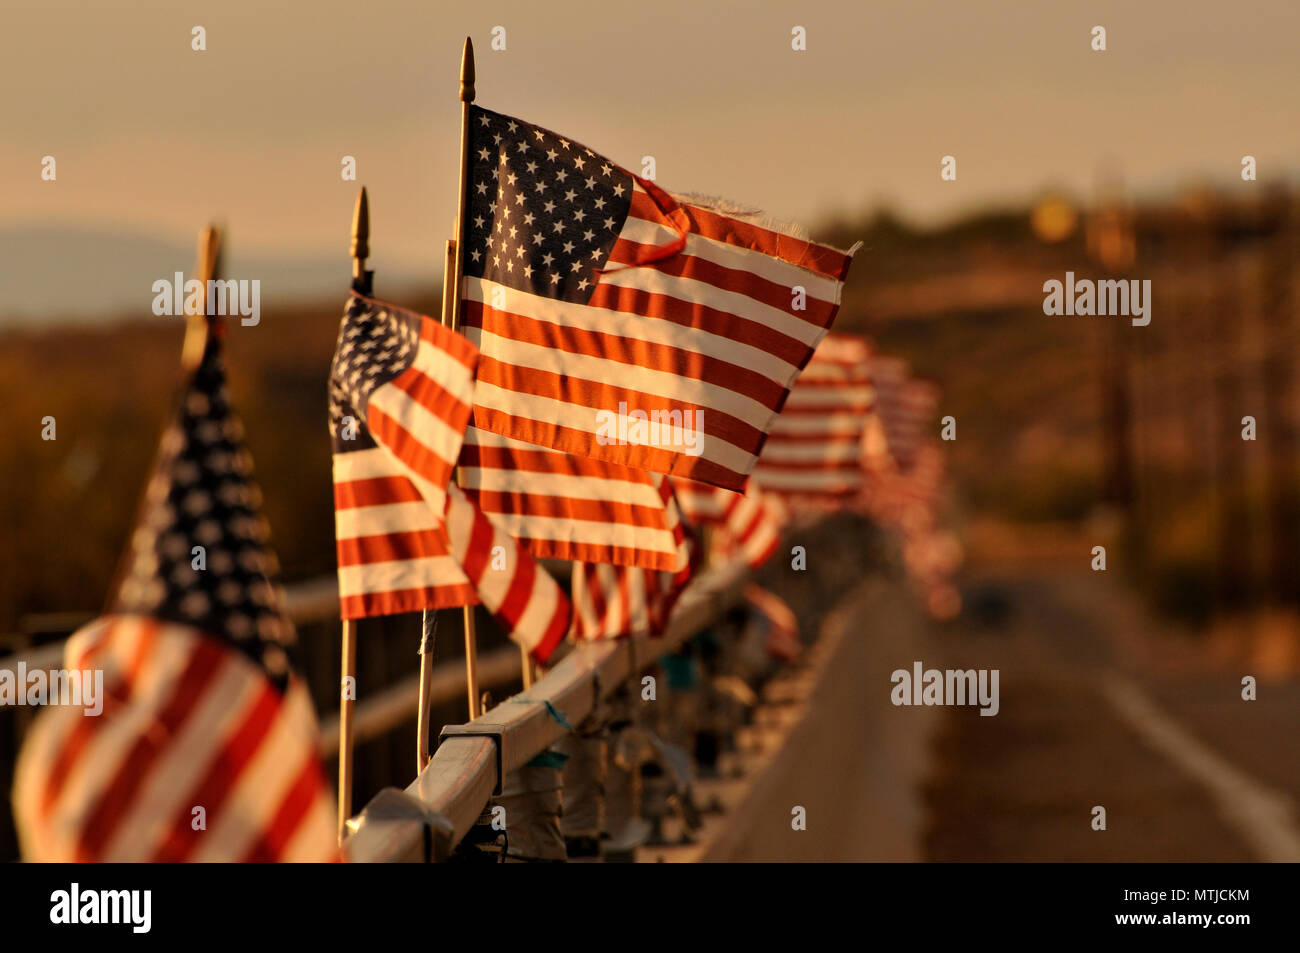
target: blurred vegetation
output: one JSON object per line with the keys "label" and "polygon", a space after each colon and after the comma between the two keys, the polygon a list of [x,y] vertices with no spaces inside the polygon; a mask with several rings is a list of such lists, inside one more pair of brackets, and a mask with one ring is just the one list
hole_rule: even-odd
{"label": "blurred vegetation", "polygon": [[[998,209],[932,229],[915,228],[887,210],[842,218],[813,233],[844,248],[863,240],[851,272],[837,329],[870,334],[881,352],[901,355],[944,389],[939,413],[957,418],[957,441],[947,445],[955,520],[1085,528],[1108,493],[1106,407],[1118,373],[1111,352],[1118,319],[1046,317],[1042,312],[1042,281],[1089,269],[1082,229],[1053,245],[1035,239],[1027,209]],[[1259,316],[1261,302],[1278,300],[1251,268],[1273,255],[1274,239],[1254,241],[1239,221],[1219,236],[1165,208],[1139,209],[1139,277],[1155,278],[1154,321],[1145,329],[1122,327],[1136,494],[1126,538],[1133,578],[1168,612],[1190,618],[1285,591],[1275,523],[1300,521],[1300,497],[1271,462],[1295,453],[1295,437],[1254,454],[1237,433],[1244,406],[1253,409],[1266,433],[1277,433],[1283,413],[1296,417],[1294,392],[1259,394],[1259,380],[1289,380],[1289,370],[1265,376],[1259,363],[1270,354],[1294,361],[1294,326],[1281,336]],[[0,395],[8,412],[9,438],[0,466],[0,634],[14,632],[29,613],[101,609],[179,379],[180,319],[130,317],[101,325],[0,331]],[[230,327],[228,353],[233,398],[245,426],[286,581],[334,571],[330,465],[325,423],[325,386],[343,295],[311,303],[265,300],[259,327]],[[42,417],[56,417],[57,441],[41,441]],[[427,312],[437,308],[434,293],[402,303]]]}
{"label": "blurred vegetation", "polygon": [[[0,634],[16,632],[20,619],[31,613],[99,610],[103,607],[161,436],[182,379],[179,363],[184,319],[117,320],[99,327],[75,326],[0,333],[0,398],[8,410],[10,444],[0,467]],[[233,321],[228,332],[227,360],[233,403],[244,424],[284,580],[295,580],[334,571],[332,488],[325,411],[326,380],[343,301],[341,296],[315,305],[264,306],[260,325],[245,328]],[[56,440],[42,440],[42,419],[55,417]],[[433,300],[416,301],[410,306],[429,309]]]}

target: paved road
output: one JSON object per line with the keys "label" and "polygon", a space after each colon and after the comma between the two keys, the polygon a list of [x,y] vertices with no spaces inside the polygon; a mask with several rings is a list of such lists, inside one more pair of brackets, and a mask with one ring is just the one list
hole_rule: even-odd
{"label": "paved road", "polygon": [[[1240,680],[1247,668],[1214,660],[1201,641],[1169,633],[1144,615],[1131,595],[1103,575],[1017,574],[982,578],[973,588],[1001,593],[1007,610],[1000,618],[970,612],[953,624],[934,624],[922,618],[904,588],[877,580],[843,592],[825,621],[813,666],[800,673],[802,704],[774,710],[762,756],[747,760],[744,779],[709,788],[729,810],[710,819],[696,846],[647,853],[648,860],[1233,861],[1300,859],[1300,679],[1261,680],[1259,701],[1240,700]],[[998,669],[1000,714],[984,718],[975,707],[896,707],[890,702],[891,674],[919,662],[926,668]],[[806,808],[807,830],[791,830],[791,809]],[[1095,806],[1106,808],[1106,830],[1092,829]]]}
{"label": "paved road", "polygon": [[[1006,596],[1007,617],[981,625],[976,616],[935,630],[936,667],[1000,669],[1001,711],[997,717],[980,717],[974,709],[946,709],[932,744],[932,770],[923,793],[927,818],[922,855],[933,860],[1221,861],[1300,858],[1296,806],[1300,801],[1300,681],[1294,678],[1262,683],[1258,702],[1240,700],[1242,666],[1210,664],[1196,642],[1166,634],[1105,576],[991,577],[981,582]],[[1107,830],[1093,831],[1090,812],[1096,804],[1107,808]]]}

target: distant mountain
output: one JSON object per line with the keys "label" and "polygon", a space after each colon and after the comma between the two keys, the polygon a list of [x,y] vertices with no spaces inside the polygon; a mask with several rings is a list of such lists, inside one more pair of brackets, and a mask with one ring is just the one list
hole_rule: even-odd
{"label": "distant mountain", "polygon": [[[180,271],[190,278],[196,256],[196,245],[153,235],[51,226],[11,225],[0,229],[0,328],[58,322],[97,322],[107,319],[149,315],[153,297],[152,283]],[[328,297],[332,291],[342,296],[351,275],[345,247],[337,257],[272,257],[242,254],[236,244],[224,258],[223,270],[226,277],[260,279],[262,309],[293,299]],[[436,288],[438,275],[387,270],[382,278],[386,297],[398,297],[398,290]]]}

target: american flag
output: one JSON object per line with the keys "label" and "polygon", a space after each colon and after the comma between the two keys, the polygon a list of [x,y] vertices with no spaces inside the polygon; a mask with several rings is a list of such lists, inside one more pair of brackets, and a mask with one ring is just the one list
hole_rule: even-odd
{"label": "american flag", "polygon": [[109,611],[68,640],[64,665],[70,670],[103,670],[105,698],[102,714],[66,707],[46,710],[28,735],[17,770],[14,799],[26,859],[45,861],[319,861],[337,859],[331,791],[324,780],[317,754],[317,728],[306,690],[291,673],[286,649],[293,632],[277,606],[277,592],[269,580],[276,567],[239,421],[230,409],[218,337],[213,334],[165,436]]}
{"label": "american flag", "polygon": [[912,466],[904,472],[887,460],[885,466],[868,466],[862,496],[863,508],[881,524],[914,533],[932,526],[935,522],[943,491],[945,460],[937,440],[925,440],[915,452]]}
{"label": "american flag", "polygon": [[931,382],[912,377],[909,366],[904,359],[893,357],[873,357],[870,362],[870,375],[877,394],[877,410],[883,429],[888,453],[897,467],[904,471],[910,468],[927,430],[933,423],[940,395],[938,386]]}
{"label": "american flag", "polygon": [[767,494],[777,496],[793,508],[837,506],[853,498],[862,488],[862,442],[872,414],[874,391],[868,368],[869,346],[860,338],[832,333],[826,337],[794,386],[766,444],[755,471],[754,480]]}
{"label": "american flag", "polygon": [[[572,638],[577,641],[661,635],[668,622],[673,608],[700,565],[702,555],[697,541],[687,525],[674,517],[672,528],[677,554],[677,565],[670,572],[598,563],[574,562],[571,586],[573,613]],[[679,513],[669,481],[665,477],[658,485],[665,498],[673,502],[671,513]]]}
{"label": "american flag", "polygon": [[664,478],[643,470],[571,454],[497,435],[470,425],[457,469],[458,484],[468,497],[536,557],[634,566],[653,570],[674,571],[679,560],[673,527],[678,518],[671,495],[665,496],[659,485]]}
{"label": "american flag", "polygon": [[520,120],[473,106],[464,230],[463,325],[481,351],[474,423],[483,430],[585,456],[741,489],[791,385],[834,319],[851,256],[807,241],[752,214],[669,194],[576,142]]}
{"label": "american flag", "polygon": [[692,526],[711,529],[708,545],[711,560],[726,561],[732,558],[742,558],[753,570],[761,567],[776,551],[785,521],[785,508],[775,496],[763,492],[751,477],[742,494],[718,487],[673,477],[673,488],[684,517]]}
{"label": "american flag", "polygon": [[335,511],[341,610],[344,619],[471,605],[481,601],[517,642],[544,661],[569,627],[570,605],[558,585],[512,537],[449,483],[470,417],[477,353],[471,344],[430,317],[355,294],[348,300],[340,330],[330,383],[330,425],[334,454]]}
{"label": "american flag", "polygon": [[769,656],[783,662],[793,662],[802,652],[797,619],[793,611],[786,602],[770,591],[750,582],[745,589],[745,598],[754,611],[755,622],[763,633],[763,649]]}

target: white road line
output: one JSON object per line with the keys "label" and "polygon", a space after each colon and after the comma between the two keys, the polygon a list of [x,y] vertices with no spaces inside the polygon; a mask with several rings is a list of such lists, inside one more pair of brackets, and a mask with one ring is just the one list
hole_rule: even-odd
{"label": "white road line", "polygon": [[1238,832],[1261,860],[1273,862],[1300,862],[1300,839],[1290,798],[1252,779],[1186,731],[1155,705],[1132,681],[1110,672],[1102,678],[1101,687],[1104,695],[1116,710],[1147,744],[1200,784],[1210,796],[1223,819]]}

